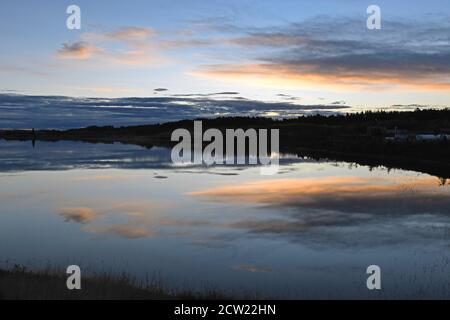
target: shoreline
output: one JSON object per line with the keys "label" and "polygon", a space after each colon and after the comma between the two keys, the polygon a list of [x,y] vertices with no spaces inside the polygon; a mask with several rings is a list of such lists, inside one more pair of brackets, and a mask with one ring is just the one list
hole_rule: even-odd
{"label": "shoreline", "polygon": [[189,290],[191,289],[170,290],[162,283],[161,279],[153,278],[145,282],[136,280],[135,278],[125,273],[117,274],[113,274],[104,272],[94,273],[82,277],[81,290],[71,290],[67,289],[66,284],[68,274],[62,269],[49,268],[41,270],[31,270],[21,265],[15,265],[11,268],[0,268],[0,300],[114,300],[207,300],[234,299],[230,296],[213,289],[205,288],[199,291]]}
{"label": "shoreline", "polygon": [[[101,127],[93,126],[84,128],[64,130],[0,130],[0,139],[8,141],[76,141],[92,143],[118,143],[138,145],[147,148],[155,146],[169,148],[177,143],[171,141],[171,134],[175,129],[184,128],[192,132],[194,121],[202,121],[204,130],[216,128],[223,132],[226,129],[280,129],[280,153],[292,153],[317,159],[327,159],[333,161],[345,161],[371,166],[384,166],[390,169],[412,170],[433,175],[445,179],[450,178],[450,140],[434,141],[387,141],[386,136],[377,131],[387,131],[399,128],[419,132],[437,130],[450,130],[450,110],[428,110],[410,112],[383,112],[330,117],[320,116],[312,116],[279,120],[269,118],[247,117],[230,117],[206,119],[185,120],[160,124],[121,127],[105,126]],[[419,126],[414,119],[420,118],[425,111],[427,117]],[[375,133],[368,132],[374,128]]]}

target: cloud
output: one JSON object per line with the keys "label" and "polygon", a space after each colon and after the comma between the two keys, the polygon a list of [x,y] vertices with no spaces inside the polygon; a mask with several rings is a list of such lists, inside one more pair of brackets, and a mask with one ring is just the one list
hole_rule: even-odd
{"label": "cloud", "polygon": [[128,41],[141,41],[146,40],[156,35],[156,33],[153,29],[141,27],[123,27],[113,32],[107,33],[106,34],[107,37],[113,40]]}
{"label": "cloud", "polygon": [[146,49],[134,49],[132,50],[128,50],[112,53],[106,56],[106,61],[109,61],[115,65],[119,64],[131,66],[155,66],[166,60],[162,57],[155,54],[153,55],[149,53]]}
{"label": "cloud", "polygon": [[431,109],[429,108],[438,109],[444,109],[447,107],[444,105],[433,105],[415,104],[395,104],[386,108],[386,109],[393,110],[405,110],[410,111],[418,109]]}
{"label": "cloud", "polygon": [[345,106],[346,102],[344,101],[334,101],[329,104],[334,105],[340,105],[344,104]]}
{"label": "cloud", "polygon": [[292,101],[298,101],[302,99],[299,97],[287,94],[277,94],[277,96],[285,100]]}
{"label": "cloud", "polygon": [[138,27],[123,27],[114,31],[106,32],[95,32],[85,33],[80,36],[81,40],[73,43],[65,43],[62,48],[57,51],[57,56],[62,59],[79,60],[92,61],[96,63],[89,66],[101,67],[102,66],[110,68],[118,65],[141,66],[152,66],[167,61],[167,57],[163,56],[155,43],[158,43],[155,39],[156,33],[153,29]]}
{"label": "cloud", "polygon": [[[450,90],[450,79],[446,79],[450,74],[450,70],[442,69],[438,72],[433,73],[431,64],[425,64],[423,69],[413,67],[408,70],[393,69],[387,64],[383,66],[384,62],[377,65],[375,60],[380,60],[378,55],[374,57],[366,55],[367,56],[348,56],[344,58],[334,58],[319,60],[304,60],[257,64],[222,64],[203,66],[192,72],[192,75],[214,78],[236,82],[237,81],[246,82],[251,81],[257,85],[270,85],[280,87],[291,87],[302,86],[306,88],[316,88],[322,86],[336,90],[348,89],[357,90],[373,90],[412,89],[428,91],[445,90]],[[372,65],[361,67],[354,65],[355,61],[366,62],[373,58]],[[393,59],[389,64],[395,64],[397,59]],[[450,64],[450,54],[446,59]],[[403,56],[403,60],[408,60],[408,56]]]}
{"label": "cloud", "polygon": [[180,94],[174,94],[171,96],[176,97],[204,97],[223,96],[230,96],[239,95],[239,92],[229,91],[223,91],[225,92],[206,93],[198,93]]}
{"label": "cloud", "polygon": [[[288,117],[295,117],[306,114],[315,113],[337,113],[341,110],[347,110],[351,106],[343,105],[315,104],[301,104],[290,100],[275,102],[268,102],[257,100],[247,99],[237,96],[237,92],[219,92],[207,94],[185,94],[176,96],[172,95],[161,97],[131,98],[84,98],[53,96],[32,96],[12,94],[0,94],[0,105],[8,105],[10,109],[9,113],[0,118],[0,128],[57,128],[61,129],[83,127],[93,125],[111,125],[116,126],[139,125],[203,117],[228,116],[265,116],[276,113]],[[132,94],[136,92],[132,88],[110,87],[93,87],[72,87],[76,89],[84,89],[99,93],[119,93]]]}
{"label": "cloud", "polygon": [[113,67],[126,65],[131,66],[155,66],[159,63],[167,61],[166,59],[154,51],[144,48],[135,47],[131,48],[111,49],[101,48],[94,45],[78,42],[71,44],[64,44],[62,49],[58,50],[57,56],[61,59],[66,60],[91,61],[96,63],[89,66],[94,68],[104,67],[113,68]]}
{"label": "cloud", "polygon": [[254,81],[258,84],[301,86],[325,86],[332,89],[373,90],[413,89],[431,91],[450,89],[450,24],[447,20],[431,21],[425,19],[401,22],[385,21],[383,29],[377,32],[370,31],[363,27],[365,21],[341,17],[318,17],[314,19],[271,28],[275,31],[252,30],[245,35],[224,40],[228,44],[243,47],[247,58],[245,62],[229,62],[202,65],[192,72],[193,75],[236,81]]}
{"label": "cloud", "polygon": [[115,42],[132,43],[141,43],[150,41],[153,38],[157,36],[157,32],[153,29],[144,27],[129,26],[127,27],[121,27],[115,30],[111,31],[105,31],[89,32],[81,34],[81,40],[88,42],[104,42],[111,41]]}
{"label": "cloud", "polygon": [[265,46],[268,47],[291,46],[303,44],[307,43],[309,40],[304,37],[299,37],[294,35],[290,35],[279,33],[261,33],[257,34],[251,34],[247,36],[228,39],[223,42],[227,43],[247,47]]}
{"label": "cloud", "polygon": [[58,50],[58,56],[64,59],[85,60],[89,59],[96,53],[101,52],[101,49],[87,43],[79,41],[81,42],[76,42],[71,44],[67,43],[63,44],[62,48]]}
{"label": "cloud", "polygon": [[238,95],[239,93],[240,92],[226,91],[224,92],[220,92],[214,93],[211,95]]}
{"label": "cloud", "polygon": [[90,222],[98,218],[101,214],[98,212],[90,208],[77,207],[75,208],[63,208],[59,210],[59,215],[63,216],[64,217],[66,221],[73,221],[79,223],[85,224]]}
{"label": "cloud", "polygon": [[182,39],[160,40],[158,45],[162,48],[167,49],[183,49],[187,47],[197,47],[210,46],[215,44],[215,42],[211,39],[194,39],[190,38],[192,39]]}

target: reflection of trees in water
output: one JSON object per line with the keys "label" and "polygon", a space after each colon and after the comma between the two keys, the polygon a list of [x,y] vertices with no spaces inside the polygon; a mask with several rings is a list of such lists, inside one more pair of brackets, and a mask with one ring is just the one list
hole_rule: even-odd
{"label": "reflection of trees in water", "polygon": [[35,130],[36,129],[32,128],[32,147],[35,148],[36,138]]}

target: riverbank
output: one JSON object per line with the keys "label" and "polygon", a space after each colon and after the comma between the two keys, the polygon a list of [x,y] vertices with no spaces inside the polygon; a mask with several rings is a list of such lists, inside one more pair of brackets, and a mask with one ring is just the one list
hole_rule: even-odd
{"label": "riverbank", "polygon": [[[420,110],[412,112],[371,112],[334,116],[310,116],[293,119],[276,119],[256,117],[229,117],[210,119],[201,119],[204,131],[210,128],[215,128],[223,132],[227,129],[280,129],[280,152],[289,153],[320,159],[355,162],[362,165],[377,166],[384,166],[390,169],[401,169],[422,172],[446,179],[450,178],[450,141],[446,139],[433,141],[397,140],[389,136],[393,132],[407,132],[411,135],[427,132],[442,133],[450,132],[450,110]],[[0,139],[9,140],[53,141],[65,140],[98,143],[112,143],[116,142],[139,145],[148,148],[155,146],[170,147],[176,143],[171,141],[171,133],[176,129],[183,128],[193,132],[193,119],[152,125],[120,127],[107,126],[101,127],[93,126],[85,128],[65,130],[0,130]]]}
{"label": "riverbank", "polygon": [[221,299],[230,299],[230,297],[224,294],[211,289],[206,288],[200,291],[187,290],[182,290],[172,291],[165,286],[159,278],[153,277],[144,281],[140,281],[126,274],[113,274],[104,272],[94,273],[82,277],[81,290],[67,290],[66,282],[68,275],[62,270],[58,270],[53,268],[49,268],[42,270],[30,270],[23,266],[16,265],[8,269],[0,269],[0,299],[13,300],[81,300],[86,299],[113,300],[117,299],[124,300],[144,299],[149,300],[206,299],[210,300]]}

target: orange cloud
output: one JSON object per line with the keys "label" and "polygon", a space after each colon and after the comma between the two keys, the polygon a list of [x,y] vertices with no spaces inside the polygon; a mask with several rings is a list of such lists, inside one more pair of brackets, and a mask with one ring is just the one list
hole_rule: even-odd
{"label": "orange cloud", "polygon": [[318,71],[312,66],[307,65],[294,67],[288,64],[254,63],[249,63],[245,64],[227,64],[209,65],[203,66],[192,72],[192,75],[217,79],[236,82],[241,81],[245,83],[252,83],[258,85],[264,85],[280,87],[304,87],[314,89],[320,87],[324,87],[328,89],[337,90],[347,89],[352,90],[404,90],[445,91],[450,89],[450,79],[440,76],[422,74],[422,76],[417,77],[412,74],[391,73],[385,70],[361,72],[342,68],[332,71]]}
{"label": "orange cloud", "polygon": [[93,32],[85,33],[80,37],[85,41],[90,42],[109,41],[138,42],[145,41],[157,35],[157,32],[150,28],[140,27],[123,27],[111,32]]}
{"label": "orange cloud", "polygon": [[138,40],[140,41],[145,40],[156,35],[156,33],[153,29],[141,27],[126,27],[118,29],[114,32],[108,33],[107,35],[110,39],[126,41],[134,41]]}
{"label": "orange cloud", "polygon": [[[140,66],[150,66],[159,65],[168,60],[160,52],[155,44],[154,36],[156,33],[152,29],[135,27],[125,27],[112,32],[100,33],[86,33],[81,36],[81,41],[70,44],[63,44],[63,47],[57,51],[57,57],[67,60],[84,60],[93,62],[92,67],[105,66],[109,68],[119,65]],[[110,45],[113,40],[115,42],[114,46]]]}

